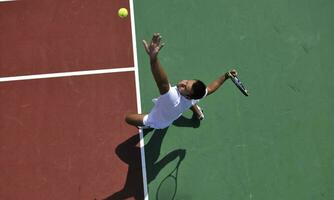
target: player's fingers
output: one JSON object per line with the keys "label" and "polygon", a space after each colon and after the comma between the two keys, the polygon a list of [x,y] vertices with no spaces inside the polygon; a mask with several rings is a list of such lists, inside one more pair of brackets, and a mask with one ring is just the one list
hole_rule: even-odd
{"label": "player's fingers", "polygon": [[160,50],[164,47],[165,43],[163,43],[159,46],[159,50]]}
{"label": "player's fingers", "polygon": [[144,47],[147,52],[149,52],[149,50],[147,42],[145,40],[141,41],[143,42]]}
{"label": "player's fingers", "polygon": [[152,40],[154,43],[159,42],[160,33],[154,33]]}
{"label": "player's fingers", "polygon": [[235,69],[231,69],[233,70],[230,70],[230,72],[233,76],[237,76],[237,71]]}
{"label": "player's fingers", "polygon": [[143,44],[145,48],[145,50],[148,46],[147,42],[145,41],[147,40],[142,40]]}
{"label": "player's fingers", "polygon": [[153,42],[155,42],[157,37],[157,33],[154,33],[152,39]]}

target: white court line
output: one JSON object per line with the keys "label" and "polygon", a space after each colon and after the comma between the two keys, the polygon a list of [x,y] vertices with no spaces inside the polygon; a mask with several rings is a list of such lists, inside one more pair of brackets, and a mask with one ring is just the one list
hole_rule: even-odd
{"label": "white court line", "polygon": [[[135,25],[134,12],[134,5],[133,0],[129,0],[130,7],[131,25],[132,34],[133,54],[134,61],[135,75],[136,88],[137,102],[137,109],[138,113],[142,113],[141,104],[140,88],[139,75],[138,65],[137,52]],[[143,130],[139,128],[140,144],[141,156],[142,170],[143,184],[144,196],[144,200],[148,200],[149,199],[148,194],[147,177],[146,166],[145,154],[144,145],[144,139]]]}
{"label": "white court line", "polygon": [[[55,73],[45,74],[27,75],[23,76],[5,77],[0,77],[0,82],[18,81],[23,80],[43,79],[48,78],[54,78],[74,76],[90,75],[101,74],[121,72],[125,72],[134,71],[135,73],[136,92],[137,98],[137,109],[138,113],[142,112],[141,108],[141,104],[140,87],[139,80],[138,63],[137,56],[136,37],[135,30],[134,9],[133,0],[129,0],[130,6],[131,25],[132,35],[133,53],[134,63],[134,67],[124,68],[109,69],[97,70],[79,71],[71,72]],[[145,156],[144,143],[143,132],[141,128],[139,132],[140,134],[141,160],[142,166],[142,171],[144,190],[144,200],[148,200],[148,189],[147,182],[146,167]]]}
{"label": "white court line", "polygon": [[82,71],[66,72],[56,73],[40,74],[28,75],[20,76],[6,77],[2,77],[0,78],[0,82],[18,81],[25,80],[41,79],[52,78],[66,77],[73,76],[93,75],[102,74],[115,73],[122,72],[126,72],[135,71],[135,68],[133,67],[130,67],[126,68],[118,68],[110,69],[92,70]]}
{"label": "white court line", "polygon": [[17,0],[0,0],[0,3],[3,2],[15,1]]}

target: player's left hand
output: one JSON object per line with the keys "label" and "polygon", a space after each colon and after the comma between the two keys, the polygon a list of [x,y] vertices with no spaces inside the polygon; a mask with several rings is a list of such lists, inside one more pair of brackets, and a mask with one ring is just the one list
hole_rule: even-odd
{"label": "player's left hand", "polygon": [[162,37],[161,37],[160,33],[154,33],[154,34],[150,43],[149,45],[144,39],[143,41],[144,47],[151,60],[154,59],[156,59],[159,52],[163,47],[164,45],[164,43],[161,43],[161,41]]}

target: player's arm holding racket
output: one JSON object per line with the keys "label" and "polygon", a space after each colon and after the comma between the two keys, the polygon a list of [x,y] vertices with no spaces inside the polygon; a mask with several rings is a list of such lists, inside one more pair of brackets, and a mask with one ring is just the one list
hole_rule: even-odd
{"label": "player's arm holding racket", "polygon": [[228,72],[227,72],[219,77],[207,86],[208,94],[206,95],[209,95],[215,92],[218,88],[224,84],[224,82],[232,76],[237,76],[237,71],[234,69],[233,69]]}
{"label": "player's arm holding racket", "polygon": [[154,33],[154,34],[150,43],[148,44],[144,39],[143,41],[144,47],[150,59],[151,69],[154,78],[157,85],[159,89],[160,94],[162,95],[168,92],[170,88],[170,86],[167,75],[163,69],[158,58],[158,54],[161,49],[163,48],[164,44],[165,43],[161,43],[161,39],[162,39],[161,35],[158,33]]}

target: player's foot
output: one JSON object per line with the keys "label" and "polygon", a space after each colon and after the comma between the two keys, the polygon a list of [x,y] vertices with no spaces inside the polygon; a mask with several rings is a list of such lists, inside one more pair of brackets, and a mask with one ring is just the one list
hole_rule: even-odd
{"label": "player's foot", "polygon": [[151,127],[147,126],[137,126],[138,129],[151,129]]}
{"label": "player's foot", "polygon": [[203,120],[204,118],[204,114],[203,109],[196,104],[193,106],[196,106],[198,111],[197,111],[196,115],[198,120]]}

